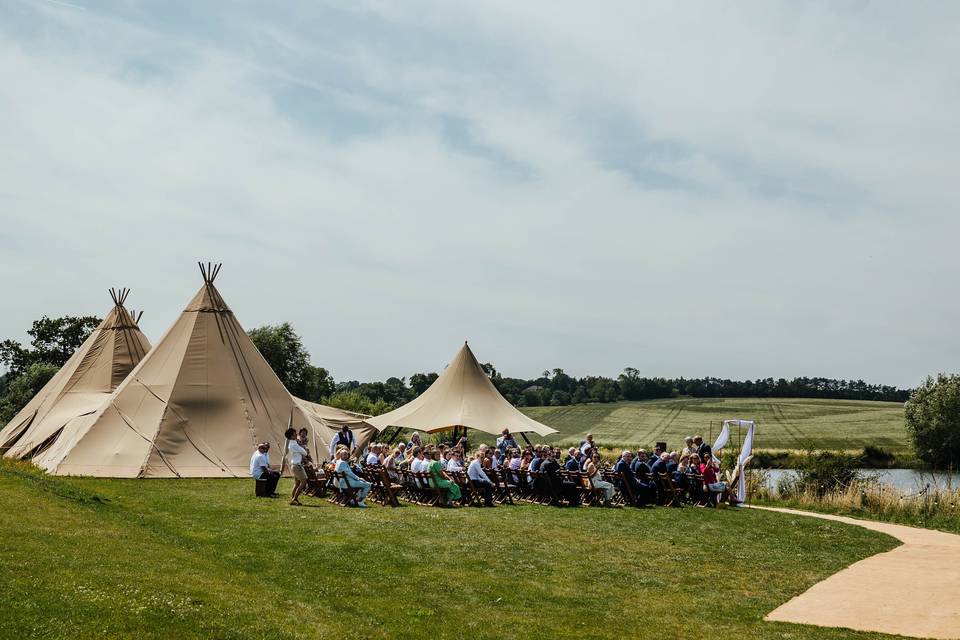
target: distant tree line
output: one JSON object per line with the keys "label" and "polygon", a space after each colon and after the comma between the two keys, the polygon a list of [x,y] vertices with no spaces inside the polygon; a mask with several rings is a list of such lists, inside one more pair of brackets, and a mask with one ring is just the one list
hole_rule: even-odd
{"label": "distant tree line", "polygon": [[[545,371],[535,379],[504,377],[490,362],[481,365],[498,390],[513,404],[520,407],[551,406],[669,398],[678,396],[701,397],[788,397],[890,401],[905,402],[911,391],[887,385],[870,384],[860,380],[838,380],[825,378],[763,379],[741,381],[717,378],[682,378],[644,377],[636,368],[628,367],[616,378],[600,376],[572,377],[559,368]],[[425,391],[439,377],[437,372],[419,372],[406,377],[390,377],[383,381],[335,381],[327,369],[314,365],[300,337],[289,323],[252,328],[248,334],[287,388],[297,397],[371,415],[382,413],[410,401]],[[12,418],[66,361],[100,322],[99,317],[42,318],[34,322],[30,330],[31,342],[26,346],[12,340],[0,341],[0,362],[8,371],[0,377],[0,427]]]}

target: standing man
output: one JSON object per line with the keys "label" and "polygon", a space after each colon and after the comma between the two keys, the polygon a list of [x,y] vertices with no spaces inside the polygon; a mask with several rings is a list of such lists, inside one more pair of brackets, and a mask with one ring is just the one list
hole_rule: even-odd
{"label": "standing man", "polygon": [[586,454],[588,451],[588,449],[596,449],[596,446],[594,442],[593,436],[591,433],[587,433],[585,441],[581,443],[580,448],[581,454]]}
{"label": "standing man", "polygon": [[250,472],[255,481],[265,481],[266,484],[264,496],[277,497],[276,489],[280,476],[280,472],[270,469],[269,450],[270,446],[268,442],[263,442],[258,445],[257,449],[252,455],[250,463]]}
{"label": "standing man", "polygon": [[697,448],[697,452],[701,459],[703,459],[705,454],[712,455],[712,449],[710,445],[703,441],[702,435],[695,435],[694,438],[694,446]]}
{"label": "standing man", "polygon": [[347,448],[349,453],[348,459],[353,456],[356,444],[354,435],[348,425],[343,424],[340,431],[332,438],[329,450],[331,459],[336,460],[336,451],[338,446],[343,446]]}
{"label": "standing man", "polygon": [[506,454],[507,450],[511,448],[518,448],[518,444],[507,428],[504,428],[500,436],[497,440],[497,448],[501,454]]}

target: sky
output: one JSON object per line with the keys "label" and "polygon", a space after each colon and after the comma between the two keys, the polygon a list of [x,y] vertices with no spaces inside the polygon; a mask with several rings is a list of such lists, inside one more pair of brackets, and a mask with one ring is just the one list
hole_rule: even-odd
{"label": "sky", "polygon": [[128,307],[146,311],[140,327],[156,343],[202,283],[196,261],[224,262],[216,284],[245,328],[291,321],[313,358],[338,380],[369,380],[442,369],[464,341],[506,376],[531,377],[557,366],[574,375],[616,375],[628,365],[649,376],[791,377],[827,376],[914,387],[928,374],[960,370],[960,183],[960,4],[925,2],[653,2],[459,1],[226,3],[65,0],[0,1],[0,267],[3,276],[0,336],[24,340],[31,321],[43,315],[106,314],[109,286],[131,287]]}

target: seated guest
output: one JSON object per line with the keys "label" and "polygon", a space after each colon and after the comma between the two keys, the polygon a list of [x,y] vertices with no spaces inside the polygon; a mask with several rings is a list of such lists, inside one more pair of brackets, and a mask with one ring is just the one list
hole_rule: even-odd
{"label": "seated guest", "polygon": [[579,492],[577,489],[577,485],[572,482],[562,479],[559,474],[560,466],[555,457],[553,450],[548,449],[545,459],[540,463],[540,471],[542,474],[542,480],[547,488],[551,490],[551,504],[555,506],[559,506],[558,497],[564,498],[572,505],[579,505]]}
{"label": "seated guest", "polygon": [[678,467],[679,461],[679,456],[677,452],[673,450],[669,455],[667,462],[667,472],[671,474],[675,473]]}
{"label": "seated guest", "polygon": [[524,451],[521,457],[520,468],[522,470],[529,471],[531,463],[533,459],[533,453],[530,451]]}
{"label": "seated guest", "polygon": [[261,442],[251,457],[250,466],[250,471],[251,477],[258,481],[264,481],[266,484],[262,496],[278,497],[276,490],[277,484],[280,478],[280,472],[270,469],[269,451],[270,445],[266,442]]}
{"label": "seated guest", "polygon": [[482,465],[482,460],[484,456],[483,446],[473,457],[468,467],[467,474],[473,487],[480,491],[483,496],[485,506],[490,507],[495,506],[493,502],[493,484],[484,471]]}
{"label": "seated guest", "polygon": [[648,458],[648,454],[643,448],[638,449],[636,457],[634,459],[633,464],[635,473],[637,465],[641,464],[645,465],[649,469],[651,462]]}
{"label": "seated guest", "polygon": [[424,452],[419,446],[414,446],[412,449],[412,459],[410,465],[410,471],[416,474],[422,473],[426,470],[423,467],[425,459]]}
{"label": "seated guest", "polygon": [[516,441],[510,433],[508,429],[504,428],[500,437],[497,438],[496,445],[498,450],[504,455],[509,448],[515,448],[518,446]]}
{"label": "seated guest", "polygon": [[588,447],[582,454],[580,458],[580,467],[581,471],[585,471],[586,463],[590,460],[592,460],[594,454],[599,455],[599,451],[593,447]]}
{"label": "seated guest", "polygon": [[684,446],[680,453],[681,457],[685,455],[688,456],[694,453],[698,453],[692,436],[687,436],[684,440]]}
{"label": "seated guest", "polygon": [[430,485],[443,491],[446,506],[451,506],[452,501],[459,500],[461,496],[460,488],[447,473],[442,468],[440,460],[441,454],[439,450],[431,451],[432,459],[428,461],[427,472],[430,476]]}
{"label": "seated guest", "polygon": [[579,472],[581,469],[581,458],[583,457],[580,450],[572,446],[568,451],[568,458],[564,465],[564,469],[571,472]]}
{"label": "seated guest", "polygon": [[337,461],[334,469],[336,473],[341,473],[344,477],[340,482],[340,488],[358,488],[357,499],[357,507],[366,508],[367,506],[364,500],[372,485],[358,476],[351,467],[349,463],[349,451],[343,448],[337,452]]}
{"label": "seated guest", "polygon": [[495,448],[488,448],[486,451],[486,456],[490,459],[489,469],[496,471],[500,468],[501,464],[500,457],[501,454],[499,450]]}
{"label": "seated guest", "polygon": [[705,454],[712,454],[712,450],[710,445],[703,441],[702,435],[695,435],[694,438],[694,445],[696,446],[698,455],[700,456],[701,460],[704,458]]}
{"label": "seated guest", "polygon": [[528,468],[529,472],[536,472],[538,471],[542,461],[542,457],[544,449],[539,447],[539,445],[534,447],[534,453]]}
{"label": "seated guest", "polygon": [[655,476],[661,474],[668,473],[668,469],[667,464],[669,460],[669,454],[665,453],[661,453],[658,459],[654,463],[650,469],[651,473]]}
{"label": "seated guest", "polygon": [[389,455],[385,456],[383,465],[391,481],[396,482],[400,480],[400,475],[397,471],[397,448]]}
{"label": "seated guest", "polygon": [[[622,481],[634,497],[636,506],[643,506],[655,502],[655,488],[650,481],[638,479],[634,469],[643,469],[645,474],[649,475],[649,468],[644,464],[636,465],[631,451],[625,449],[613,470],[621,475]],[[628,491],[621,487],[624,495],[628,495]]]}
{"label": "seated guest", "polygon": [[448,457],[446,469],[449,473],[459,472],[463,472],[462,455],[459,451],[453,450],[448,450]]}
{"label": "seated guest", "polygon": [[381,446],[376,443],[372,444],[366,457],[366,464],[372,466],[379,465],[381,462],[381,455],[380,457]]}
{"label": "seated guest", "polygon": [[625,496],[632,495],[637,503],[639,503],[639,494],[635,472],[635,467],[633,453],[628,450],[623,450],[614,467],[614,471],[620,476],[621,490]]}
{"label": "seated guest", "polygon": [[604,506],[610,506],[610,504],[615,492],[615,488],[613,484],[602,479],[600,472],[601,460],[598,453],[594,453],[590,459],[586,459],[584,471],[589,479],[592,486],[604,491]]}
{"label": "seated guest", "polygon": [[703,477],[703,485],[705,490],[710,492],[711,496],[716,499],[710,501],[712,506],[718,502],[722,494],[726,489],[726,483],[718,480],[716,471],[720,468],[712,458],[711,453],[706,453],[702,458],[700,466],[700,472]]}
{"label": "seated guest", "polygon": [[398,463],[405,457],[406,453],[406,443],[400,442],[395,449],[395,454]]}

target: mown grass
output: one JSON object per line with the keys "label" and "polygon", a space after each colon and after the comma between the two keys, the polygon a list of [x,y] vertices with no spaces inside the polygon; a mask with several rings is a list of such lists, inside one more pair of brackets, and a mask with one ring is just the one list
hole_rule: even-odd
{"label": "mown grass", "polygon": [[700,434],[709,439],[717,436],[722,419],[754,419],[758,424],[754,448],[802,451],[810,449],[861,451],[868,444],[900,454],[909,453],[908,437],[904,424],[903,404],[885,402],[803,399],[696,399],[684,398],[635,402],[576,405],[564,407],[538,407],[522,409],[526,414],[560,431],[549,440],[562,444],[579,442],[587,432],[593,433],[597,442],[612,446],[624,445],[649,447],[658,441],[666,441],[670,447],[681,447],[684,436]]}
{"label": "mown grass", "polygon": [[254,499],[249,481],[205,480],[155,481],[45,478],[21,464],[0,463],[0,586],[4,599],[0,637],[85,638],[384,638],[621,637],[658,638],[700,636],[709,622],[710,635],[724,637],[807,638],[873,637],[844,631],[762,622],[763,615],[821,579],[863,557],[892,548],[897,542],[880,534],[835,523],[766,512],[728,509],[632,510],[554,509],[529,505],[483,509],[440,510],[422,507],[345,509],[314,500],[299,510],[282,501]]}

